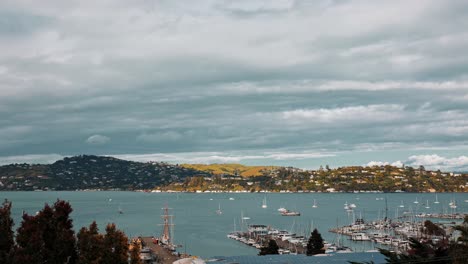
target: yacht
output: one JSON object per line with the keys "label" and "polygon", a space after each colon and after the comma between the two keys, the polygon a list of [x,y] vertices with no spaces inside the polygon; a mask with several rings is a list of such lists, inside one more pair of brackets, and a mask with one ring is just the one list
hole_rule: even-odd
{"label": "yacht", "polygon": [[452,200],[449,204],[450,208],[454,209],[458,208],[457,207],[455,200]]}
{"label": "yacht", "polygon": [[371,240],[367,233],[363,232],[353,232],[351,236],[351,240],[356,241],[367,241]]}
{"label": "yacht", "polygon": [[283,216],[299,216],[301,215],[300,212],[295,211],[291,211],[287,210],[283,212],[281,212],[282,217]]}
{"label": "yacht", "polygon": [[288,210],[286,208],[282,207],[278,209],[278,212],[283,213],[283,212],[287,212]]}
{"label": "yacht", "polygon": [[317,208],[318,207],[315,199],[314,200],[314,204],[313,202],[312,208]]}
{"label": "yacht", "polygon": [[263,209],[267,208],[267,204],[266,197],[264,197],[262,205],[262,208],[265,208]]}
{"label": "yacht", "polygon": [[425,208],[428,209],[430,208],[428,204],[428,200],[427,199]]}
{"label": "yacht", "polygon": [[351,209],[350,208],[347,202],[347,200],[344,205],[344,209],[347,210]]}

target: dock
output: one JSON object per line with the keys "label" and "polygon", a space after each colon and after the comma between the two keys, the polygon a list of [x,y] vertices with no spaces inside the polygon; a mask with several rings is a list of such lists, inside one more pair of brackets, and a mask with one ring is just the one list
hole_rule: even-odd
{"label": "dock", "polygon": [[156,263],[167,264],[171,264],[175,261],[176,261],[181,258],[180,257],[177,253],[173,255],[173,252],[159,244],[157,244],[153,243],[153,237],[141,237],[142,242],[144,247],[146,247],[150,249],[151,250],[151,254],[154,258],[154,262]]}

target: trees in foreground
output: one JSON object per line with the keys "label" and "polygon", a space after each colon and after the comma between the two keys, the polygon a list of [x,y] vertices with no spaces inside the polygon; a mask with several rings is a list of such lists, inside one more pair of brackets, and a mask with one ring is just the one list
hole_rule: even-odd
{"label": "trees in foreground", "polygon": [[271,239],[270,239],[268,243],[265,247],[262,247],[258,255],[277,255],[279,254],[278,249],[279,251],[279,248],[275,240]]}
{"label": "trees in foreground", "polygon": [[325,253],[324,245],[322,236],[321,235],[316,228],[315,230],[314,228],[313,232],[312,232],[307,244],[307,249],[306,253],[309,257],[310,256],[318,254],[321,254]]}
{"label": "trees in foreground", "polygon": [[[28,263],[35,264],[44,263],[61,264],[65,263],[72,264],[127,264],[129,257],[128,239],[124,233],[116,228],[115,224],[108,224],[104,234],[100,234],[96,222],[91,223],[90,227],[84,227],[75,235],[70,215],[73,210],[67,201],[58,200],[51,206],[47,205],[34,216],[23,213],[22,221],[15,238],[13,230],[13,221],[11,217],[11,202],[5,201],[0,208],[0,263],[4,264],[19,263]],[[131,259],[139,264],[139,255],[132,254]]]}

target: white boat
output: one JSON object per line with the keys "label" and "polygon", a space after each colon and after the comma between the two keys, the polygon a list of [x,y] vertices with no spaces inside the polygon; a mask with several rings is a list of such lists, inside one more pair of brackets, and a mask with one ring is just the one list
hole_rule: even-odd
{"label": "white boat", "polygon": [[417,199],[417,196],[414,202],[416,204],[418,204],[419,203]]}
{"label": "white boat", "polygon": [[449,203],[450,208],[454,209],[458,208],[457,207],[455,200],[451,200],[453,201]]}
{"label": "white boat", "polygon": [[282,207],[278,209],[278,212],[282,213],[283,212],[287,212],[288,210],[286,208]]}
{"label": "white boat", "polygon": [[301,215],[300,212],[285,210],[287,211],[281,212],[282,217],[283,216],[299,216]]}
{"label": "white boat", "polygon": [[399,207],[402,208],[404,208],[404,205],[402,200],[401,203]]}
{"label": "white boat", "polygon": [[436,198],[434,202],[435,204],[439,204],[438,197],[436,193]]}
{"label": "white boat", "polygon": [[347,210],[351,209],[350,208],[347,202],[347,200],[344,205],[344,209]]}
{"label": "white boat", "polygon": [[218,210],[216,210],[216,212],[219,216],[220,215],[223,213],[220,206],[220,202],[219,205]]}
{"label": "white boat", "polygon": [[428,200],[427,200],[425,208],[428,209],[430,208],[428,204]]}
{"label": "white boat", "polygon": [[349,205],[350,210],[351,209],[356,208],[356,205],[353,203]]}
{"label": "white boat", "polygon": [[317,208],[318,207],[315,199],[314,200],[314,204],[313,202],[312,208]]}
{"label": "white boat", "polygon": [[232,197],[230,197],[229,200],[236,200]]}
{"label": "white boat", "polygon": [[351,240],[356,241],[367,241],[371,240],[367,233],[361,232],[354,232],[356,233],[352,233],[351,238]]}
{"label": "white boat", "polygon": [[262,208],[267,208],[267,204],[266,197],[264,197],[262,205]]}

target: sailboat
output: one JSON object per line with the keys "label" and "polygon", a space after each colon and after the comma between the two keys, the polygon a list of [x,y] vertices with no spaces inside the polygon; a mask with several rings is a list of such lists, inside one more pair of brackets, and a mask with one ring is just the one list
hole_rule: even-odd
{"label": "sailboat", "polygon": [[119,214],[123,214],[123,211],[120,205],[119,204],[118,210]]}
{"label": "sailboat", "polygon": [[347,210],[351,209],[350,208],[347,202],[347,200],[344,205],[344,209]]}
{"label": "sailboat", "polygon": [[425,208],[428,209],[430,208],[428,204],[428,200],[427,200]]}
{"label": "sailboat", "polygon": [[449,204],[450,208],[454,209],[458,208],[457,207],[455,200],[452,200]]}
{"label": "sailboat", "polygon": [[438,197],[436,193],[436,200],[434,202],[435,204],[439,204]]}
{"label": "sailboat", "polygon": [[312,208],[317,208],[318,207],[315,199],[314,200],[314,204],[313,202]]}
{"label": "sailboat", "polygon": [[417,199],[417,196],[414,202],[416,204],[418,204],[419,203]]}
{"label": "sailboat", "polygon": [[402,208],[404,208],[404,205],[402,200],[401,203],[399,207]]}
{"label": "sailboat", "polygon": [[264,197],[262,205],[262,208],[267,208],[267,204],[266,197]]}
{"label": "sailboat", "polygon": [[222,213],[221,206],[220,208],[220,204],[219,202],[218,210],[216,210],[216,213],[219,215],[223,214]]}

